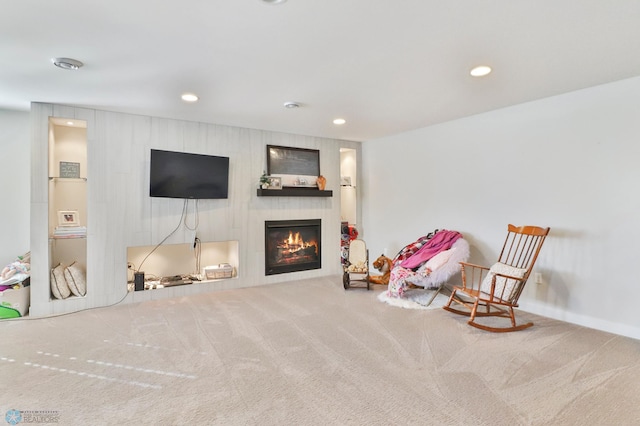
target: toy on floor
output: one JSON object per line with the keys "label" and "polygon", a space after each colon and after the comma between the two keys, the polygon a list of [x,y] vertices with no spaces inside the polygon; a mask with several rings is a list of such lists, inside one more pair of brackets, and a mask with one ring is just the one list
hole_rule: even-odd
{"label": "toy on floor", "polygon": [[0,319],[21,317],[27,314],[30,304],[30,251],[25,254],[17,257],[15,261],[3,268],[0,272]]}
{"label": "toy on floor", "polygon": [[29,252],[22,256],[18,256],[18,259],[10,264],[4,267],[0,273],[0,281],[6,281],[17,273],[20,273],[28,275],[30,270],[30,252]]}
{"label": "toy on floor", "polygon": [[370,275],[370,282],[375,284],[379,284],[388,285],[389,281],[390,274],[392,267],[392,260],[384,255],[382,255],[373,262],[373,267],[379,271],[383,275]]}

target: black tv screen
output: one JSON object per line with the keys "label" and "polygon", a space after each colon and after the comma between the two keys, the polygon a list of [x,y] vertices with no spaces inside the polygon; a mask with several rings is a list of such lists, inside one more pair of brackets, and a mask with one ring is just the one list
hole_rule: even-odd
{"label": "black tv screen", "polygon": [[227,157],[178,152],[151,149],[150,167],[150,197],[182,198],[187,199],[228,199],[228,188],[229,158]]}

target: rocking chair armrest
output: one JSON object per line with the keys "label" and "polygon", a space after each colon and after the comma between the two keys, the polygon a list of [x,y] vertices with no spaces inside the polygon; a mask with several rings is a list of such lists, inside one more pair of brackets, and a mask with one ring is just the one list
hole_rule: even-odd
{"label": "rocking chair armrest", "polygon": [[[517,307],[517,301],[522,290],[528,278],[527,274],[521,277],[519,277],[501,273],[494,273],[491,282],[491,288],[488,293],[490,302],[498,301],[501,303],[507,302]],[[508,293],[506,298],[504,294],[508,287],[503,283],[501,287],[501,292],[499,295],[496,288],[497,278],[509,279],[515,281],[512,288],[511,288]]]}
{"label": "rocking chair armrest", "polygon": [[462,289],[479,290],[483,278],[491,268],[484,266],[462,261],[459,262],[461,269]]}
{"label": "rocking chair armrest", "polygon": [[497,277],[502,277],[510,279],[517,281],[527,281],[525,280],[529,277],[527,275],[520,277],[513,276],[499,273],[495,273],[494,276]]}
{"label": "rocking chair armrest", "polygon": [[462,261],[460,262],[459,262],[462,267],[468,267],[480,269],[488,271],[491,268],[484,266],[475,264],[467,262]]}
{"label": "rocking chair armrest", "polygon": [[465,262],[460,262],[461,265],[470,266],[476,268],[485,269],[489,269],[489,267],[488,266],[476,265],[475,263]]}

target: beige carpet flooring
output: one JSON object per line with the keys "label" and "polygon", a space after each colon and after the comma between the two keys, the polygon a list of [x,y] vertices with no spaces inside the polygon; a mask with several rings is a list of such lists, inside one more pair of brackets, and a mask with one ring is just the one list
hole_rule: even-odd
{"label": "beige carpet flooring", "polygon": [[520,312],[521,318],[534,320],[536,326],[517,333],[493,334],[467,326],[465,318],[440,309],[416,310],[397,308],[376,299],[383,287],[344,290],[339,276],[105,308],[51,318],[0,322],[0,416],[21,414],[23,424],[38,418],[64,425],[640,425],[640,341],[626,338]]}

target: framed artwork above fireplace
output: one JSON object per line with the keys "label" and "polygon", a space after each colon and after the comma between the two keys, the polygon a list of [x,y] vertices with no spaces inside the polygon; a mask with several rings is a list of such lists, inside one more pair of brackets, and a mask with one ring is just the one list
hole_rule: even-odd
{"label": "framed artwork above fireplace", "polygon": [[320,174],[319,150],[271,145],[267,145],[267,175],[281,178],[283,187],[317,187],[317,179]]}

